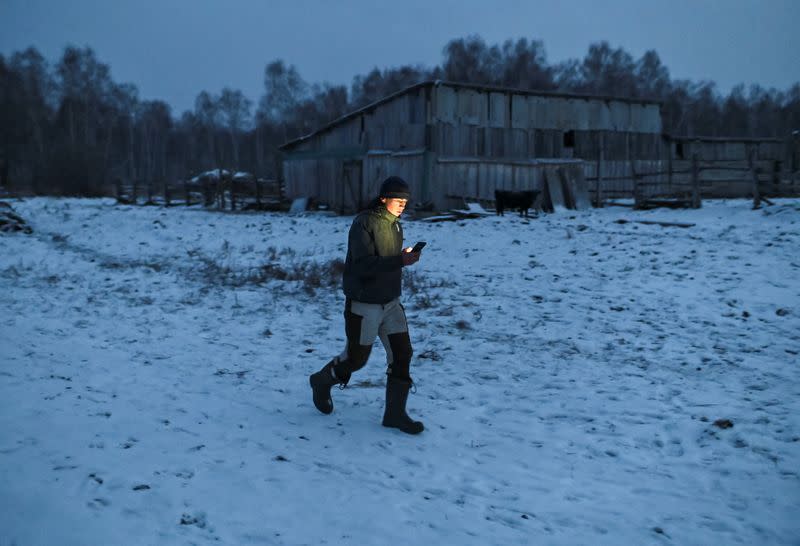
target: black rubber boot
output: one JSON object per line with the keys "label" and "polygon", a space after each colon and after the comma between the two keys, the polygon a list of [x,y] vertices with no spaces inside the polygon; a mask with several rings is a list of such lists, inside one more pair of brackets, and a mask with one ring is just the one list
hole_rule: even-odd
{"label": "black rubber boot", "polygon": [[424,429],[423,423],[411,419],[406,412],[406,405],[408,394],[412,384],[411,379],[404,379],[388,376],[386,387],[386,405],[382,425],[388,427],[397,428],[406,433],[411,434],[420,434]]}
{"label": "black rubber boot", "polygon": [[346,385],[347,381],[343,381],[335,376],[333,369],[338,360],[334,359],[323,367],[320,371],[310,375],[309,380],[313,395],[313,401],[316,408],[324,414],[330,414],[333,410],[333,404],[331,396],[331,389],[334,385],[341,384]]}

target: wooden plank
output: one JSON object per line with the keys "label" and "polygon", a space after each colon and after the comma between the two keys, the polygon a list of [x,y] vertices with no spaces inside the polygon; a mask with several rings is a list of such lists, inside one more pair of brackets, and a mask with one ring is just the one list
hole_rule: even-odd
{"label": "wooden plank", "polygon": [[571,184],[569,177],[563,168],[558,168],[553,174],[558,176],[561,182],[561,186],[564,198],[565,205],[567,209],[575,209],[575,202],[574,189]]}
{"label": "wooden plank", "polygon": [[599,142],[598,146],[599,150],[597,164],[595,202],[595,207],[599,208],[603,206],[603,197],[602,193],[603,187],[603,177],[604,151],[604,141],[603,132],[598,133]]}
{"label": "wooden plank", "polygon": [[692,161],[693,165],[692,182],[692,208],[701,208],[701,202],[699,186],[699,173],[697,165],[698,161],[698,156],[694,153]]}
{"label": "wooden plank", "polygon": [[585,179],[583,169],[581,168],[564,168],[562,172],[565,172],[570,184],[574,202],[575,209],[580,211],[587,210],[591,207],[591,203],[589,197],[588,185]]}
{"label": "wooden plank", "polygon": [[[659,221],[639,220],[635,220],[632,222],[648,225],[658,225],[664,227],[673,227],[688,228],[693,227],[697,224],[691,223],[663,222]],[[618,220],[617,223],[622,223],[622,221]]]}
{"label": "wooden plank", "polygon": [[[749,163],[746,157],[739,160],[703,160],[699,161],[699,166],[702,170],[709,169],[732,169],[736,170],[745,169],[749,169]],[[759,162],[761,163],[767,164],[767,161]]]}
{"label": "wooden plank", "polygon": [[558,175],[550,168],[544,168],[545,178],[545,188],[546,190],[545,205],[549,205],[553,212],[563,212],[567,210],[565,204],[561,181]]}
{"label": "wooden plank", "polygon": [[753,209],[756,209],[760,208],[760,203],[759,182],[755,165],[755,149],[752,147],[749,154],[752,179]]}

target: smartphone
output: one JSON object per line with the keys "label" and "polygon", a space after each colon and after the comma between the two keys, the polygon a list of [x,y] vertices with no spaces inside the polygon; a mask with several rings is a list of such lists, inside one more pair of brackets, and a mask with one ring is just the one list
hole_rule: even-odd
{"label": "smartphone", "polygon": [[421,241],[416,243],[412,249],[412,252],[416,252],[415,253],[419,252],[424,248],[427,243],[425,241]]}

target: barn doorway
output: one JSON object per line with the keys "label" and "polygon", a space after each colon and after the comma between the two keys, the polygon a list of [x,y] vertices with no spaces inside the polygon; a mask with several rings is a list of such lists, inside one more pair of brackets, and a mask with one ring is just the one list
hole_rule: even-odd
{"label": "barn doorway", "polygon": [[343,214],[346,212],[356,212],[362,209],[362,183],[363,160],[347,160],[342,163],[341,194],[339,212]]}

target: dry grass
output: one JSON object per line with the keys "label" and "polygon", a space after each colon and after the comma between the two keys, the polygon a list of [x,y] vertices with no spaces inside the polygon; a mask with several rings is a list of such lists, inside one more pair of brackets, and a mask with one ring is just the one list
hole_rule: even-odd
{"label": "dry grass", "polygon": [[413,302],[416,309],[428,309],[436,307],[440,305],[441,299],[437,292],[437,288],[451,287],[455,285],[454,282],[441,279],[433,281],[412,270],[404,270],[404,292],[413,297]]}
{"label": "dry grass", "polygon": [[[236,288],[262,285],[275,281],[290,283],[296,283],[299,290],[309,295],[313,295],[319,290],[338,290],[341,286],[344,269],[344,260],[334,259],[322,262],[298,255],[294,249],[270,247],[266,249],[266,263],[257,267],[245,268],[238,268],[233,265],[230,246],[224,243],[221,250],[216,256],[209,256],[197,250],[188,251],[190,257],[194,259],[197,265],[190,273],[191,278],[199,280],[208,286],[216,286]],[[417,308],[424,309],[438,306],[440,298],[436,293],[437,288],[453,286],[453,282],[442,280],[433,281],[414,271],[407,270],[403,272],[404,280],[404,291],[412,297]]]}
{"label": "dry grass", "polygon": [[299,260],[293,250],[287,249],[279,251],[271,246],[267,252],[268,262],[258,267],[240,269],[230,265],[229,253],[225,247],[219,257],[212,257],[197,251],[189,251],[190,256],[199,263],[192,276],[208,285],[237,288],[252,285],[262,285],[274,281],[280,281],[299,284],[299,289],[312,296],[318,289],[334,289],[340,286],[345,263],[340,259],[335,259],[324,262],[309,260]]}

